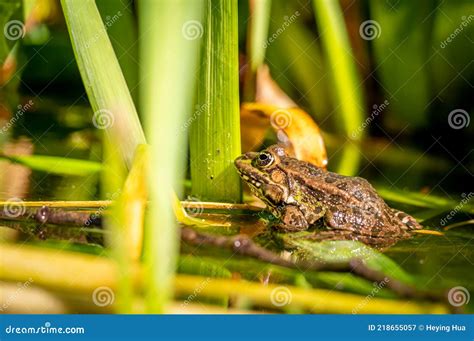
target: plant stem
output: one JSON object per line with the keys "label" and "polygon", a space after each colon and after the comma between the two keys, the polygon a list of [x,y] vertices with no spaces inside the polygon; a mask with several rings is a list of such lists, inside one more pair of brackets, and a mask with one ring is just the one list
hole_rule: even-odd
{"label": "plant stem", "polygon": [[150,202],[145,232],[144,258],[147,271],[147,311],[151,313],[163,313],[173,293],[173,280],[179,249],[179,234],[172,206],[171,194],[174,189],[178,196],[182,193],[181,185],[185,174],[185,160],[187,152],[186,134],[182,133],[187,117],[192,108],[192,102],[195,89],[195,76],[199,55],[199,34],[195,37],[193,29],[199,30],[202,10],[202,1],[166,0],[144,0],[139,3],[139,16],[141,44],[141,78],[140,99],[151,147],[150,156],[150,176],[153,180],[149,182]]}
{"label": "plant stem", "polygon": [[238,67],[237,6],[237,0],[205,0],[206,8],[203,23],[203,44],[201,54],[202,59],[199,74],[200,83],[197,94],[197,108],[190,121],[190,144],[192,191],[193,195],[205,201],[218,201],[237,202],[241,200],[240,180],[232,162],[240,153],[240,131]]}
{"label": "plant stem", "polygon": [[[57,257],[57,250],[52,250],[24,245],[20,246],[5,244],[0,244],[0,279],[12,281],[24,281],[33,280],[33,284],[59,290],[91,295],[96,288],[105,286],[115,291],[117,287],[117,275],[115,262],[103,257],[67,252],[62,252],[61,257]],[[445,305],[438,303],[422,303],[414,301],[381,299],[373,297],[369,300],[363,296],[320,289],[305,289],[292,286],[286,286],[290,299],[286,306],[301,307],[308,311],[315,313],[351,313],[354,309],[359,307],[358,313],[403,313],[407,314],[434,313],[448,313]],[[200,288],[200,297],[221,297],[229,295],[237,295],[250,298],[253,303],[274,309],[279,309],[273,303],[272,297],[276,297],[277,286],[270,284],[266,286],[259,283],[213,278],[209,280],[204,277],[184,275],[178,275],[173,282],[177,293],[187,295],[194,293],[196,288]],[[139,287],[148,284],[143,274],[143,269],[137,265],[131,268],[131,274],[134,279],[134,286]]]}
{"label": "plant stem", "polygon": [[114,200],[112,207],[101,216],[106,232],[105,236],[106,244],[119,267],[118,279],[117,312],[122,313],[132,313],[134,294],[130,269],[134,262],[138,262],[142,251],[145,209],[147,201],[147,178],[149,162],[147,145],[139,145],[130,171],[125,179],[125,169],[123,162],[117,158],[110,143],[105,143],[106,158],[108,165],[104,174],[107,179],[103,180],[108,193],[112,193],[110,199]]}

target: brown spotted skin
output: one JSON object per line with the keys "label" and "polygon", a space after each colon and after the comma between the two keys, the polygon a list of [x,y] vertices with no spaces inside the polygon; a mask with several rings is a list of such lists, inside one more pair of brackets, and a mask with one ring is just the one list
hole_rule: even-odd
{"label": "brown spotted skin", "polygon": [[414,218],[403,212],[391,209],[377,193],[367,180],[359,177],[348,177],[326,171],[306,162],[288,156],[281,147],[273,146],[259,153],[247,153],[236,159],[235,164],[241,176],[255,194],[264,201],[271,212],[280,219],[281,223],[278,227],[285,231],[294,231],[305,230],[322,218],[334,236],[352,236],[351,239],[365,239],[362,237],[370,237],[375,239],[405,237],[409,235],[409,230],[423,228]]}

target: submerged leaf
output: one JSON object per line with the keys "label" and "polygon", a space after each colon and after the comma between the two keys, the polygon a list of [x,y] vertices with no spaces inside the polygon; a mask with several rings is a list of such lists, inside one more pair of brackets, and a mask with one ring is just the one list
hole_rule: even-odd
{"label": "submerged leaf", "polygon": [[367,266],[374,271],[378,271],[405,283],[414,284],[415,281],[413,277],[402,269],[398,264],[388,257],[376,250],[360,242],[343,240],[314,242],[305,238],[311,233],[307,232],[302,233],[288,234],[282,235],[282,239],[286,245],[296,248],[294,255],[303,259],[308,259],[330,263],[349,262],[354,259],[360,259],[364,261]]}
{"label": "submerged leaf", "polygon": [[227,268],[215,261],[199,257],[196,257],[188,255],[182,255],[179,260],[178,271],[181,273],[197,275],[214,277],[223,278],[231,278],[231,272]]}
{"label": "submerged leaf", "polygon": [[[206,276],[205,280],[200,283],[195,292],[198,292],[215,278],[231,278],[232,276],[231,272],[226,268],[216,262],[204,259],[199,257],[194,257],[189,255],[185,255],[180,257],[178,264],[178,272],[180,273],[196,275],[202,276]],[[224,295],[213,299],[206,299],[195,297],[201,302],[213,303],[224,307],[228,306],[229,295]],[[193,293],[192,295],[188,295],[182,305],[186,307],[190,301],[194,299]]]}
{"label": "submerged leaf", "polygon": [[[297,269],[287,268],[253,259],[236,256],[231,258],[217,257],[213,255],[208,257],[200,257],[199,259],[208,260],[224,266],[229,270],[233,272],[237,272],[245,279],[251,281],[262,281],[265,276],[270,283],[281,283],[292,284],[296,282],[298,277],[302,275],[301,271]],[[314,287],[345,291],[365,295],[370,295],[374,287],[373,283],[365,279],[349,273],[313,271],[304,271],[305,280]],[[382,289],[376,293],[376,296],[383,297],[394,297],[393,293],[387,289]]]}

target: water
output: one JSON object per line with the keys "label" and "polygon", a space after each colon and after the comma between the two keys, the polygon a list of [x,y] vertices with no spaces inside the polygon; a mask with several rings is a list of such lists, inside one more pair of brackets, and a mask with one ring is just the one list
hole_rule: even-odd
{"label": "water", "polygon": [[[443,236],[417,235],[411,239],[402,241],[384,251],[385,255],[389,257],[408,273],[416,276],[419,285],[426,288],[447,290],[451,288],[462,287],[470,292],[474,292],[474,245],[472,225],[456,227],[445,232]],[[26,113],[15,127],[9,145],[20,146],[22,150],[38,154],[59,156],[82,159],[100,160],[101,154],[100,135],[86,118],[90,111],[85,107],[77,106],[69,116],[62,110],[56,114],[42,112]],[[466,192],[465,184],[469,183],[467,179],[468,175],[462,164],[450,169],[450,163],[439,156],[421,157],[414,164],[407,161],[391,160],[386,156],[368,159],[367,155],[371,155],[374,151],[369,151],[362,154],[361,174],[376,185],[391,189],[405,188],[415,192],[421,190],[427,193],[435,193],[457,202],[463,200],[459,190]],[[93,200],[100,199],[99,175],[85,177],[52,175],[44,172],[32,171],[22,166],[13,166],[3,163],[0,172],[0,194],[4,200],[15,197],[27,200]],[[443,231],[440,221],[450,210],[440,210],[428,222],[429,227]],[[428,210],[394,203],[395,206],[416,214]],[[468,214],[458,211],[454,220],[467,220],[471,218]],[[444,160],[436,167],[431,167],[432,160]],[[416,149],[402,146],[391,147],[403,150],[403,148],[412,151]],[[332,156],[332,162],[337,162],[337,152]],[[248,227],[240,230],[250,235]],[[253,221],[256,226],[262,227]]]}

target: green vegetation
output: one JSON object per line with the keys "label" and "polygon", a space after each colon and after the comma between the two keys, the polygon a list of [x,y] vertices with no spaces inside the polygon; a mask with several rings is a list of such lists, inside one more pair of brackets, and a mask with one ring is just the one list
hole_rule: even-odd
{"label": "green vegetation", "polygon": [[[353,313],[444,313],[453,311],[444,294],[457,285],[473,292],[474,274],[469,260],[474,258],[472,193],[468,187],[474,167],[468,156],[472,151],[472,87],[468,39],[474,27],[467,25],[451,38],[470,8],[468,0],[457,3],[363,1],[352,3],[324,0],[291,1],[269,0],[242,2],[235,0],[149,0],[112,2],[103,0],[43,0],[39,6],[32,1],[9,0],[0,4],[0,28],[19,23],[19,30],[0,37],[0,198],[3,209],[0,213],[0,279],[5,285],[34,279],[34,285],[60,295],[63,310],[47,312],[127,313],[214,312]],[[391,206],[414,215],[427,229],[409,239],[378,249],[355,240],[315,241],[314,230],[290,234],[277,233],[271,226],[275,220],[242,185],[233,161],[243,152],[245,137],[261,136],[265,146],[287,140],[283,130],[272,129],[268,117],[240,118],[239,103],[256,101],[256,90],[271,92],[277,85],[320,126],[329,154],[328,170],[366,177]],[[93,300],[97,288],[107,288],[115,299],[103,306]],[[272,79],[263,85],[256,82],[257,72],[267,65]],[[283,289],[286,304],[275,304],[275,291]],[[472,312],[474,301],[458,310]],[[251,145],[252,151],[260,150],[264,145]],[[304,130],[298,138],[305,141]]]}
{"label": "green vegetation", "polygon": [[[192,184],[192,195],[204,201],[219,201],[236,202],[240,201],[240,180],[233,167],[233,161],[241,153],[240,142],[239,94],[238,90],[239,80],[237,29],[237,1],[206,0],[204,15],[202,23],[189,22],[184,33],[190,35],[195,34],[202,35],[201,54],[201,60],[198,75],[199,82],[195,109],[189,120],[190,130],[190,164]],[[196,25],[193,33],[191,24]],[[187,39],[196,39],[193,35]]]}

